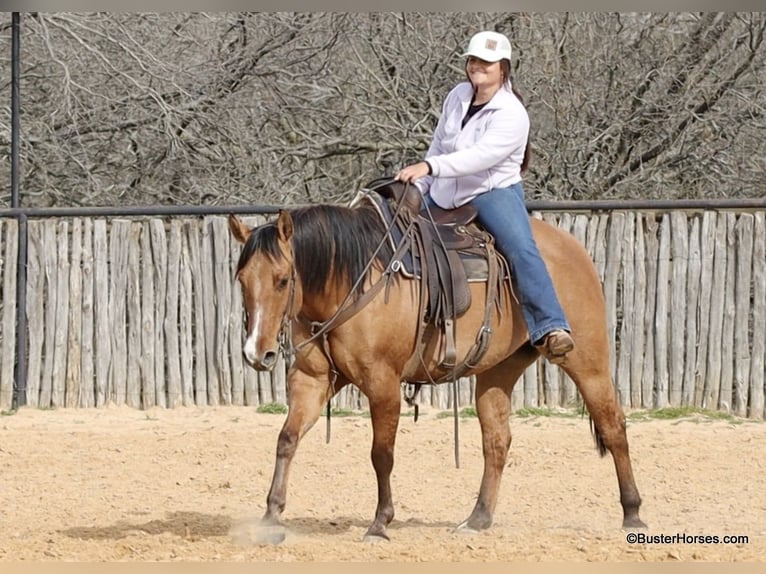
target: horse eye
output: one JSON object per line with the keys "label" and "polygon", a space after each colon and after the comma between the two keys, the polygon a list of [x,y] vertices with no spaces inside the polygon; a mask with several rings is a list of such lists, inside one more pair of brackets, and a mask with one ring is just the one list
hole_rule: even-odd
{"label": "horse eye", "polygon": [[279,290],[283,290],[287,287],[288,283],[288,279],[286,278],[281,278],[277,283],[277,289]]}

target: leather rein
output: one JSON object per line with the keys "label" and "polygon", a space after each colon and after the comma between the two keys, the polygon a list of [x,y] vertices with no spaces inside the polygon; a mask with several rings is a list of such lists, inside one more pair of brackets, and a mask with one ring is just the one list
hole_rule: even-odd
{"label": "leather rein", "polygon": [[[368,290],[358,296],[354,295],[367,276],[383,246],[391,239],[393,229],[399,221],[404,202],[396,202],[396,208],[384,234],[363,270],[334,314],[324,321],[313,321],[309,322],[310,336],[296,344],[292,343],[293,320],[298,320],[295,306],[297,274],[294,264],[291,273],[289,299],[282,316],[278,340],[280,350],[287,361],[288,366],[292,366],[298,351],[320,339],[321,348],[329,364],[330,384],[333,391],[331,397],[335,394],[335,386],[339,374],[330,351],[328,339],[330,332],[343,324],[362,309],[385,287],[389,288],[394,276],[401,268],[401,258],[410,247],[409,242],[403,239],[396,247],[390,262],[379,278]],[[458,440],[457,379],[476,365],[488,348],[492,332],[490,321],[492,302],[496,294],[497,269],[490,264],[490,273],[487,283],[489,291],[482,325],[474,343],[461,364],[453,362],[448,372],[435,380],[428,373],[429,383],[434,384],[451,381],[453,385],[453,408],[455,420],[455,464],[459,468]],[[418,331],[416,335],[417,347],[408,364],[417,355],[422,366],[424,366],[422,335],[423,326],[424,303],[426,296],[425,277],[421,281]],[[416,390],[410,394],[405,391],[405,399],[411,407],[422,383],[410,383]],[[326,415],[327,419],[326,442],[330,441],[331,402],[328,398]],[[489,260],[495,255],[491,241],[484,244]],[[435,229],[436,224],[427,209],[430,220]],[[415,421],[419,412],[415,404]],[[362,191],[375,191],[375,187]]]}
{"label": "leather rein", "polygon": [[[406,243],[402,242],[397,248],[387,268],[370,288],[354,300],[354,294],[365,279],[378,254],[390,237],[402,206],[398,204],[392,220],[363,270],[334,314],[325,321],[313,321],[309,323],[311,335],[297,344],[293,343],[292,330],[293,320],[297,319],[294,307],[297,278],[297,273],[293,262],[288,302],[283,313],[278,338],[279,348],[286,360],[288,367],[292,366],[297,353],[310,344],[321,338],[321,348],[329,364],[330,383],[334,396],[336,383],[339,373],[334,362],[329,348],[328,337],[330,332],[344,323],[366,306],[380,291],[384,286],[389,285],[394,274],[400,267],[394,264],[406,249]],[[331,403],[328,399],[326,417],[327,417],[326,442],[330,442]]]}

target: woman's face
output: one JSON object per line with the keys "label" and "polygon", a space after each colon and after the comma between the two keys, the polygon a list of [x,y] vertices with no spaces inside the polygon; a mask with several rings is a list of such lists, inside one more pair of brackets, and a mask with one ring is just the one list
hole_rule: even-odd
{"label": "woman's face", "polygon": [[466,64],[466,74],[476,90],[480,89],[484,90],[499,89],[503,83],[503,76],[500,61],[494,62],[488,62],[473,56],[468,56]]}

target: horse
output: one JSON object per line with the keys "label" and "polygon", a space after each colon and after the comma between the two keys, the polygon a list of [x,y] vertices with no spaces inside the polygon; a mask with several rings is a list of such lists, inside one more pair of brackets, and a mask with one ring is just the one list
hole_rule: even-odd
{"label": "horse", "polygon": [[[290,467],[301,439],[319,418],[326,403],[346,385],[355,385],[368,399],[372,428],[371,460],[377,479],[377,508],[364,538],[368,541],[390,540],[386,529],[395,516],[390,480],[401,405],[403,381],[427,381],[446,374],[438,356],[443,341],[431,331],[431,340],[420,357],[414,357],[419,337],[427,336],[421,328],[420,280],[391,272],[392,247],[383,240],[388,230],[376,210],[365,203],[354,206],[322,204],[282,209],[275,220],[252,229],[233,213],[228,216],[229,232],[242,246],[235,275],[241,286],[244,315],[243,354],[248,365],[258,370],[273,370],[280,352],[288,352],[290,365],[287,376],[288,413],[278,436],[275,465],[262,524],[276,530],[275,543],[284,540],[286,529],[282,521]],[[596,446],[601,456],[612,453],[623,512],[622,528],[645,528],[638,514],[641,501],[632,470],[624,416],[611,378],[605,304],[601,283],[589,254],[573,235],[530,215],[533,234],[567,316],[576,345],[559,365],[573,379],[587,409]],[[541,356],[532,344],[510,280],[504,280],[505,292],[491,315],[491,339],[483,356],[464,375],[475,375],[475,406],[481,430],[484,470],[473,511],[455,530],[462,532],[479,532],[491,527],[501,479],[511,443],[509,419],[511,390],[526,368]],[[472,282],[470,306],[457,320],[455,347],[459,357],[470,350],[486,310],[486,290],[481,282]],[[386,290],[374,289],[387,275]]]}

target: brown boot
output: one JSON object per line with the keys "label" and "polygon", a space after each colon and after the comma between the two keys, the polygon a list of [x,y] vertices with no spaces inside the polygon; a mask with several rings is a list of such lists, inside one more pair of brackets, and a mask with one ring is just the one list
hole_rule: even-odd
{"label": "brown boot", "polygon": [[536,346],[540,353],[549,361],[554,364],[559,364],[563,362],[566,357],[566,354],[574,348],[574,341],[569,333],[562,329],[558,329],[548,333],[541,344]]}

